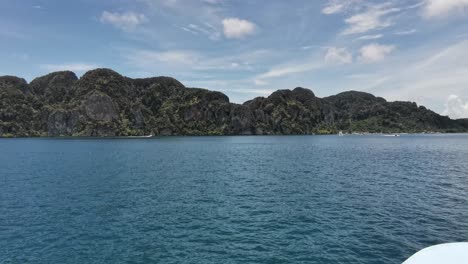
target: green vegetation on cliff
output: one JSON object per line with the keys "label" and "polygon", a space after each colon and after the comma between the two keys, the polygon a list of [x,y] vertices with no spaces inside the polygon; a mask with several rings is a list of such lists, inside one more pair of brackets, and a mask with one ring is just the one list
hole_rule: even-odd
{"label": "green vegetation on cliff", "polygon": [[74,73],[68,71],[52,73],[35,79],[29,84],[23,79],[11,76],[0,77],[0,137],[50,136],[131,136],[152,134],[157,135],[278,135],[331,134],[341,130],[349,132],[468,132],[468,120],[453,120],[410,102],[390,102],[366,93],[350,91],[324,98],[317,98],[312,91],[302,88],[276,91],[267,98],[258,97],[241,105],[230,103],[227,96],[219,92],[196,88],[187,88],[175,79],[167,77],[160,77],[141,79],[130,79],[108,69],[97,69],[87,73],[78,79]]}

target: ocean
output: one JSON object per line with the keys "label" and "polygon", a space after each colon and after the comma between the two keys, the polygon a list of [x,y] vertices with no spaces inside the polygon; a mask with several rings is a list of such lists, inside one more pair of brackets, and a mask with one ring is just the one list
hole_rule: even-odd
{"label": "ocean", "polygon": [[445,242],[468,241],[468,134],[441,135],[403,135],[399,137],[385,137],[378,135],[356,136],[259,136],[219,137],[168,137],[145,139],[0,139],[0,263],[271,263],[400,263],[422,248]]}

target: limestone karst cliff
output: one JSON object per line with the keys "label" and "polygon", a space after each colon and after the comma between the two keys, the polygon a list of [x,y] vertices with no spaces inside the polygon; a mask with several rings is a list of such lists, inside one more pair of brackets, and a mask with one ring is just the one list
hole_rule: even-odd
{"label": "limestone karst cliff", "polygon": [[241,104],[230,103],[228,97],[222,93],[198,88],[187,88],[177,80],[167,77],[160,77],[141,79],[130,79],[108,69],[97,69],[88,72],[78,79],[74,73],[68,71],[52,73],[35,79],[29,84],[23,79],[11,76],[0,77],[0,136],[7,137],[42,136],[105,136],[160,135],[281,135],[324,134],[335,133],[340,130],[351,132],[468,132],[468,123],[464,120],[453,120],[410,102],[388,102],[384,99],[366,93],[351,91],[324,98],[317,98],[312,91],[304,88],[276,91],[266,98],[258,97]]}

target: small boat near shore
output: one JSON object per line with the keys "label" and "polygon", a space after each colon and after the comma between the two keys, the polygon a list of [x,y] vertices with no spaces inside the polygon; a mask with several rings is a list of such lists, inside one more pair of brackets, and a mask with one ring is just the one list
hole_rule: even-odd
{"label": "small boat near shore", "polygon": [[151,138],[155,136],[152,134],[149,135],[139,136],[129,136],[125,138]]}

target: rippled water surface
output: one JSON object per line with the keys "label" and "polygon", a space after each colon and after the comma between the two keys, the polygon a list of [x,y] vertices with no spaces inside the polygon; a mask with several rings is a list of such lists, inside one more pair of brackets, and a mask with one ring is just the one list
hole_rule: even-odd
{"label": "rippled water surface", "polygon": [[228,137],[180,137],[137,140],[123,139],[0,139],[0,263],[271,263],[399,263],[421,248],[443,242],[468,241],[468,135],[405,135],[400,137],[364,136]]}

